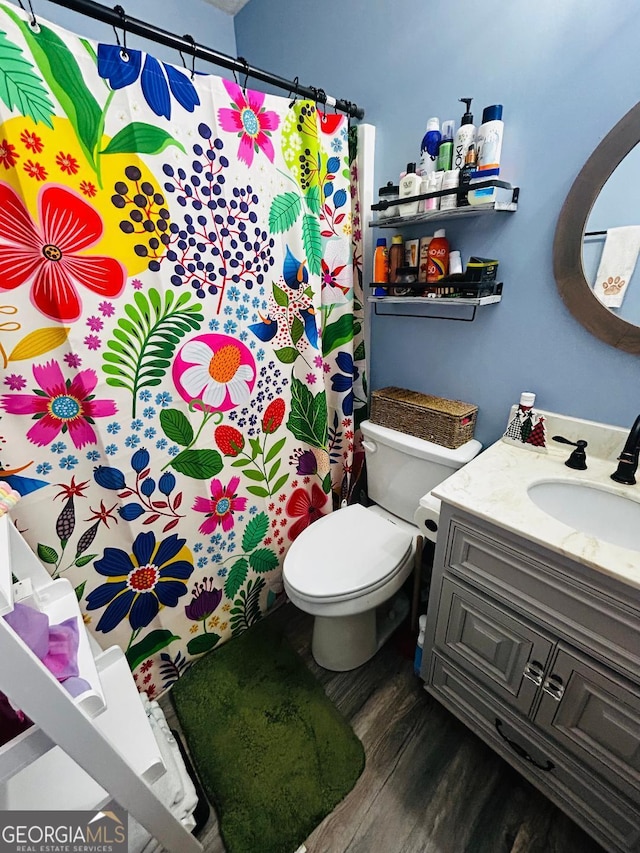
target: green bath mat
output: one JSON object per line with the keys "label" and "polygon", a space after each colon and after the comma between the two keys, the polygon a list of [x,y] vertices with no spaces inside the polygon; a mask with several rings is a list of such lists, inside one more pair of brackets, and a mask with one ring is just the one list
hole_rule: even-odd
{"label": "green bath mat", "polygon": [[357,737],[287,640],[266,619],[198,661],[172,688],[172,698],[188,745],[204,788],[218,814],[221,832],[228,853],[293,853],[311,832],[353,787],[364,767],[364,749]]}

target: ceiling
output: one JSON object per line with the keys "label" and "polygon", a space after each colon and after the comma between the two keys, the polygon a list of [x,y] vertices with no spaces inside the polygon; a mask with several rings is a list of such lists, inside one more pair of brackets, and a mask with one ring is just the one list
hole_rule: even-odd
{"label": "ceiling", "polygon": [[221,10],[233,16],[245,6],[248,0],[205,0],[207,2]]}

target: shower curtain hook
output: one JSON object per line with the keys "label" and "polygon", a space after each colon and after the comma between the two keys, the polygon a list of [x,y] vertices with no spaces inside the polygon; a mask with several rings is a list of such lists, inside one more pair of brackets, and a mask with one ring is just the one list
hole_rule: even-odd
{"label": "shower curtain hook", "polygon": [[128,60],[129,56],[127,48],[126,14],[124,8],[120,5],[115,5],[114,10],[119,16],[121,20],[121,26],[123,33],[123,42],[121,44],[115,24],[113,28],[116,39],[117,45],[121,48],[120,53],[123,59]]}
{"label": "shower curtain hook", "polygon": [[[192,50],[192,65],[190,73],[191,80],[193,80],[195,73],[196,48],[196,44],[194,38],[189,34],[184,34],[183,39],[191,44]],[[186,69],[186,63],[184,63],[184,57],[183,59],[183,63]]]}
{"label": "shower curtain hook", "polygon": [[289,108],[292,109],[297,101],[298,94],[297,90],[299,83],[299,78],[300,77],[296,76],[293,81],[293,85],[289,93],[289,98],[291,98],[289,105]]}
{"label": "shower curtain hook", "polygon": [[[238,56],[237,61],[243,65],[245,74],[244,81],[241,86],[244,95],[246,96],[246,88],[249,76],[250,67],[248,62],[243,56]],[[234,76],[235,78],[235,71]]]}
{"label": "shower curtain hook", "polygon": [[[29,21],[29,25],[34,32],[39,33],[40,29],[32,4],[31,0],[28,0],[29,8],[31,16],[31,20]],[[18,0],[19,4],[24,12],[27,12],[23,3],[22,0]]]}
{"label": "shower curtain hook", "polygon": [[326,117],[327,113],[326,112],[327,96],[325,91],[320,87],[317,91],[317,99],[323,106],[322,115],[323,121],[326,121]]}

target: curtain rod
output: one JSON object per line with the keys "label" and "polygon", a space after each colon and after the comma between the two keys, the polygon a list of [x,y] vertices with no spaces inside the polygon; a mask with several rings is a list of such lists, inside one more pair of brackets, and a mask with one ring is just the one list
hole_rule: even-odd
{"label": "curtain rod", "polygon": [[349,101],[328,96],[323,90],[300,85],[297,81],[290,81],[271,73],[249,65],[242,57],[234,58],[210,48],[197,44],[190,35],[179,36],[138,19],[129,16],[121,7],[117,6],[112,9],[91,0],[51,0],[56,4],[128,32],[212,63],[235,72],[246,74],[252,78],[288,91],[292,97],[295,94],[333,107],[350,116],[360,119],[364,118],[364,109]]}

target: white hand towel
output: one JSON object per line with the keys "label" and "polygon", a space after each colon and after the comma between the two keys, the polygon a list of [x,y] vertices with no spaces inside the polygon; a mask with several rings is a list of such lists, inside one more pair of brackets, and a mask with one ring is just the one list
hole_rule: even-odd
{"label": "white hand towel", "polygon": [[626,226],[608,229],[593,291],[603,305],[612,308],[621,307],[627,287],[635,268],[640,246],[640,226]]}

